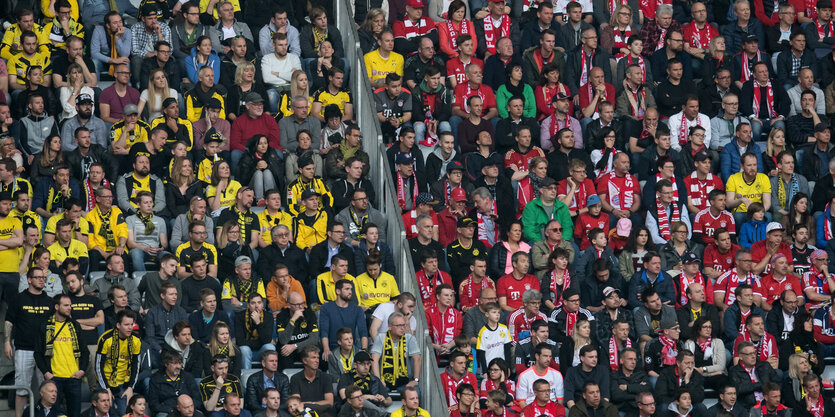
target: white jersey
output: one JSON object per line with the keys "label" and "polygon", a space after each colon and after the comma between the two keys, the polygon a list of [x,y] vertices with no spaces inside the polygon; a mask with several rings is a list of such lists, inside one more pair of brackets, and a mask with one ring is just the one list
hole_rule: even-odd
{"label": "white jersey", "polygon": [[518,378],[516,392],[516,400],[528,402],[533,401],[535,396],[533,388],[533,383],[539,379],[544,379],[550,383],[551,396],[550,401],[562,401],[564,398],[564,386],[563,377],[560,372],[552,368],[548,367],[545,373],[541,375],[536,372],[535,367],[532,366],[521,373]]}
{"label": "white jersey", "polygon": [[498,323],[497,327],[491,330],[487,325],[483,326],[478,333],[476,349],[481,350],[485,352],[485,363],[489,364],[493,359],[498,357],[504,359],[504,346],[508,343],[512,343],[508,328],[504,324]]}

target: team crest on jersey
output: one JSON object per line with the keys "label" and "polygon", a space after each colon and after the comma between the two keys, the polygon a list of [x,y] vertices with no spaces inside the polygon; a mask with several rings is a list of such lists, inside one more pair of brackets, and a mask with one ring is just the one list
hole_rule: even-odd
{"label": "team crest on jersey", "polygon": [[300,327],[303,329],[307,327],[307,325],[306,321],[304,321],[300,323]]}
{"label": "team crest on jersey", "polygon": [[227,393],[231,393],[232,391],[232,386],[228,386],[228,388],[227,386],[225,390],[226,392]]}
{"label": "team crest on jersey", "polygon": [[726,223],[725,221],[721,221],[720,224],[720,226],[724,228],[725,226],[726,228]]}
{"label": "team crest on jersey", "polygon": [[475,256],[479,256],[479,252],[480,253],[478,249],[474,249],[473,254]]}
{"label": "team crest on jersey", "polygon": [[397,101],[398,107],[402,107],[404,104],[403,100],[399,100]]}

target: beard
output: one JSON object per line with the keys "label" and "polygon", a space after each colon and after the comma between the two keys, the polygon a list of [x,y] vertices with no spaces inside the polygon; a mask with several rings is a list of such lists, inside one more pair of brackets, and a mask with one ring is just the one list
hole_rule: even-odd
{"label": "beard", "polygon": [[77,112],[80,118],[85,119],[89,119],[91,118],[93,113],[92,110],[93,109],[87,110],[83,110],[79,109]]}

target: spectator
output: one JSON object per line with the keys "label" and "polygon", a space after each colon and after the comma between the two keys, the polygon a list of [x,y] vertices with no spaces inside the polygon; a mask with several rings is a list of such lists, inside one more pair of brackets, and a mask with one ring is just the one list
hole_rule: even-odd
{"label": "spectator", "polygon": [[[759,307],[753,304],[753,292],[750,284],[740,283],[734,291],[735,301],[725,310],[723,320],[723,341],[729,348],[736,345],[735,341],[739,335],[745,333],[747,328],[747,317],[753,314],[762,316],[763,312]],[[735,352],[739,352],[738,346]]]}
{"label": "spectator", "polygon": [[[132,334],[138,314],[131,310],[122,310],[116,316],[115,327],[105,331],[99,339],[96,352],[96,377],[101,391],[95,391],[93,404],[97,411],[100,406],[108,406],[109,400],[98,400],[104,393],[115,399],[114,409],[118,413],[125,409],[126,397],[132,397],[139,373],[139,359],[141,344],[140,338]],[[172,364],[172,369],[179,369],[182,362],[181,358],[176,357],[166,362]],[[149,394],[149,399],[153,405],[154,396]],[[116,372],[120,368],[125,369],[125,372]],[[126,354],[117,354],[114,352],[122,352],[122,348]],[[191,391],[191,394],[196,395],[196,391]],[[189,383],[183,379],[182,383]],[[191,384],[195,383],[192,377]]]}
{"label": "spectator", "polygon": [[163,348],[166,344],[165,339],[167,333],[174,327],[175,323],[188,320],[188,313],[181,307],[177,305],[178,293],[176,286],[171,283],[163,283],[160,287],[159,293],[161,300],[160,304],[153,307],[148,311],[145,322],[147,325],[145,329],[146,333],[146,341],[148,342],[151,353],[152,363],[158,363]]}
{"label": "spectator", "polygon": [[[656,400],[659,401],[661,406],[666,409],[665,405],[673,406],[669,403],[681,401],[678,392],[683,391],[691,396],[693,406],[692,412],[703,415],[708,411],[702,402],[704,401],[704,376],[695,369],[694,354],[690,351],[682,348],[674,359],[675,363],[671,366],[665,367],[660,373],[655,389]],[[679,410],[683,404],[679,403]]]}
{"label": "spectator", "polygon": [[271,350],[275,350],[271,330],[274,326],[273,316],[268,313],[265,314],[262,295],[253,292],[250,296],[245,310],[235,313],[235,321],[236,339],[241,351],[241,359],[242,369],[251,369],[253,355],[261,355],[264,351]]}
{"label": "spectator", "polygon": [[[416,385],[420,377],[421,355],[416,340],[412,334],[406,331],[406,320],[402,313],[396,312],[390,315],[388,319],[389,330],[385,333],[379,333],[370,350],[372,358],[372,370],[375,376],[381,379],[389,390],[402,387],[407,389]],[[403,349],[400,343],[406,343],[406,349]],[[406,363],[405,369],[400,364]],[[401,356],[405,354],[408,358]]]}
{"label": "spectator", "polygon": [[[286,33],[289,43],[289,51],[297,56],[301,56],[300,39],[300,34],[298,29],[289,22],[287,10],[279,5],[275,5],[272,10],[269,22],[259,30],[259,42],[261,54],[265,56],[275,51],[271,39],[273,33]],[[281,397],[284,402],[286,398]]]}
{"label": "spectator", "polygon": [[177,399],[180,394],[186,394],[196,398],[199,396],[198,386],[195,382],[195,377],[187,371],[182,370],[182,366],[183,359],[178,352],[170,351],[166,351],[162,356],[161,366],[160,370],[152,375],[149,384],[148,402],[152,413],[158,417],[161,413],[168,413],[177,403]]}
{"label": "spectator", "polygon": [[576,406],[572,405],[569,412],[569,417],[588,417],[594,415],[602,415],[606,417],[614,417],[618,415],[618,411],[616,407],[611,404],[604,394],[600,384],[594,380],[584,381],[580,390],[581,396],[576,402]]}

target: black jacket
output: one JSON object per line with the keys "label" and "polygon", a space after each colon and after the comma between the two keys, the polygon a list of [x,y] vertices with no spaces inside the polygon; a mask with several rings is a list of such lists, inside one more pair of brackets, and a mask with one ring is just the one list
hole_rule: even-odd
{"label": "black jacket", "polygon": [[494,138],[496,152],[503,154],[517,145],[515,138],[516,133],[520,126],[524,125],[530,128],[531,138],[531,146],[540,146],[541,142],[540,133],[540,126],[534,118],[527,118],[523,117],[518,123],[513,122],[508,118],[499,120],[496,127]]}
{"label": "black jacket", "polygon": [[[785,115],[789,114],[791,102],[789,97],[781,82],[771,82],[774,99],[774,106],[773,110],[779,115]],[[743,84],[739,98],[740,105],[739,112],[747,117],[753,114],[754,84],[753,78]],[[759,114],[766,114],[769,110],[764,106],[760,106]],[[760,95],[764,101],[765,94]]]}
{"label": "black jacket", "polygon": [[[98,144],[91,143],[88,156],[92,158],[92,162],[98,162],[103,164],[105,171],[105,178],[114,183],[118,176],[117,170],[118,164],[113,160],[112,155],[107,149]],[[82,171],[82,162],[83,158],[78,147],[74,151],[64,153],[65,159],[71,170],[71,176],[81,183],[83,177],[86,173]]]}
{"label": "black jacket", "polygon": [[238,171],[237,180],[242,184],[250,184],[252,178],[255,173],[257,163],[262,159],[267,162],[267,168],[272,174],[276,182],[276,189],[280,190],[284,189],[284,182],[285,174],[284,161],[278,158],[277,154],[269,147],[263,158],[257,158],[255,150],[258,136],[254,136],[247,141],[246,146],[246,150],[241,157],[238,167]]}
{"label": "black jacket", "polygon": [[248,309],[235,313],[235,323],[234,323],[236,346],[248,346],[254,351],[259,350],[263,345],[271,342],[274,325],[273,315],[265,311],[260,324],[255,327],[258,333],[258,340],[247,340],[246,321],[246,316],[249,314]]}
{"label": "black jacket", "polygon": [[[357,188],[361,188],[365,190],[371,206],[377,208],[376,195],[373,184],[368,178],[361,178],[355,186],[344,179],[336,180],[330,185],[330,189],[333,199],[333,212],[338,213],[350,205],[350,202],[353,191]],[[330,151],[335,153],[335,149]]]}
{"label": "black jacket", "polygon": [[[775,337],[778,344],[782,344],[789,337],[789,333],[783,334],[784,324],[784,318],[782,312],[782,307],[781,300],[779,299],[772,304],[772,309],[766,317],[765,322],[765,328],[767,333],[772,335]],[[794,311],[793,315],[797,315],[797,310]]]}
{"label": "black jacket", "polygon": [[[788,40],[780,41],[781,34],[780,25],[778,24],[766,28],[766,51],[772,55],[777,52],[787,51],[791,49],[791,46]],[[794,22],[791,27],[791,34],[803,31],[800,25]],[[778,57],[778,68],[779,66],[779,55]]]}
{"label": "black jacket", "polygon": [[591,179],[595,179],[594,166],[590,159],[589,153],[581,149],[572,149],[567,155],[558,148],[545,155],[548,163],[547,176],[557,181],[561,181],[569,176],[568,163],[571,159],[579,159],[586,163],[587,178]]}
{"label": "black jacket", "polygon": [[733,385],[737,387],[738,404],[742,405],[744,408],[749,409],[756,404],[754,392],[762,392],[762,387],[768,382],[777,380],[775,372],[769,363],[760,361],[755,366],[755,373],[758,378],[758,382],[752,382],[749,373],[738,364],[729,368],[728,375]]}
{"label": "black jacket", "polygon": [[308,281],[310,276],[308,272],[306,254],[294,244],[290,243],[287,248],[283,251],[274,242],[261,250],[260,257],[255,267],[257,274],[265,279],[272,277],[276,264],[282,264],[287,266],[291,276],[298,280],[305,285]]}
{"label": "black jacket", "polygon": [[[328,259],[328,239],[312,247],[309,256],[309,262],[308,266],[310,275],[313,279],[320,274],[329,270],[326,266]],[[344,257],[348,260],[348,274],[355,276],[357,273],[354,258],[353,248],[345,243],[340,243],[339,245],[338,254]]]}
{"label": "black jacket", "polygon": [[[587,127],[587,131],[584,140],[584,148],[589,154],[595,149],[601,149],[603,145],[603,141],[601,119],[599,118],[590,123]],[[619,118],[614,118],[609,127],[615,130],[616,137],[615,142],[615,149],[622,150],[627,148],[628,140],[628,133],[627,133],[624,125]]]}
{"label": "black jacket", "polygon": [[[194,398],[200,398],[200,393],[194,377],[189,373],[184,371],[180,373],[178,379],[173,381],[167,377],[163,370],[159,370],[152,375],[150,379],[150,387],[147,400],[150,411],[154,414],[159,413],[167,413],[176,407],[177,401],[177,397],[182,394],[186,394]],[[195,408],[203,408],[201,401],[195,401]]]}
{"label": "black jacket", "polygon": [[[567,53],[566,62],[566,72],[563,78],[571,92],[578,92],[578,88],[582,71],[581,46],[579,46]],[[599,67],[603,70],[606,83],[612,84],[613,80],[611,66],[609,62],[610,55],[605,51],[598,47],[594,52],[591,60],[590,67]]]}
{"label": "black jacket", "polygon": [[[785,84],[796,85],[798,82],[797,77],[791,77],[792,61],[793,52],[789,49],[778,55],[775,70],[776,79],[778,83]],[[806,49],[802,54],[800,60],[800,68],[808,68],[812,70],[817,80],[818,71],[817,64],[818,59],[815,55],[813,50]]]}
{"label": "black jacket", "polygon": [[[262,370],[251,375],[247,381],[245,389],[245,408],[254,413],[262,408],[262,398],[265,390],[264,383],[264,371]],[[272,381],[274,385],[280,393],[280,398],[289,398],[289,378],[280,370],[273,374]],[[286,401],[281,401],[281,409],[286,409]]]}
{"label": "black jacket", "polygon": [[[189,347],[190,351],[188,359],[182,368],[182,372],[187,372],[196,378],[203,378],[205,369],[210,368],[211,364],[211,356],[208,350],[201,341],[195,340]],[[167,351],[182,354],[167,343],[163,346],[163,352]],[[216,313],[213,322],[216,322],[219,317],[225,313]],[[199,312],[196,314],[203,314]]]}
{"label": "black jacket", "polygon": [[[748,417],[749,415],[748,410],[744,408],[737,402],[734,406],[729,412],[735,417]],[[715,417],[721,411],[725,411],[719,401],[715,404],[707,409],[707,417]]]}
{"label": "black jacket", "polygon": [[[51,358],[45,357],[45,350],[47,343],[51,343],[55,340],[46,340],[46,321],[41,326],[41,330],[39,333],[39,337],[36,342],[34,356],[35,362],[39,370],[43,373],[52,372],[52,367]],[[66,326],[71,326],[75,328],[75,333],[77,337],[80,350],[80,355],[77,361],[79,370],[87,371],[89,364],[90,356],[86,349],[83,339],[81,326],[74,319],[70,319],[66,322]],[[62,327],[62,325],[55,322],[55,330],[56,336]]]}
{"label": "black jacket", "polygon": [[[638,415],[638,411],[635,400],[637,394],[643,392],[652,392],[652,387],[649,382],[648,375],[640,369],[636,369],[628,378],[621,369],[617,372],[613,373],[610,379],[611,386],[610,390],[611,398],[610,402],[618,408],[622,412],[626,413],[627,417],[633,417]],[[626,390],[621,390],[619,385],[626,385]]]}
{"label": "black jacket", "polygon": [[181,214],[187,213],[190,207],[190,202],[193,197],[198,196],[205,199],[205,185],[200,181],[193,181],[187,188],[185,194],[181,193],[179,189],[173,182],[170,181],[165,184],[166,207],[162,214],[169,218],[174,219]]}
{"label": "black jacket", "polygon": [[[61,408],[60,404],[54,404],[47,415],[44,405],[39,401],[35,404],[34,417],[61,417],[66,416],[65,412]],[[30,415],[30,408],[27,404],[23,415],[28,416]],[[92,417],[96,417],[94,412]]]}
{"label": "black jacket", "polygon": [[223,322],[230,326],[227,312],[217,310],[212,319],[207,323],[203,317],[202,309],[194,312],[189,315],[189,321],[192,327],[192,337],[199,342],[206,343],[210,342],[211,337],[214,326],[219,322]]}
{"label": "black jacket", "polygon": [[148,88],[149,78],[151,71],[158,68],[162,68],[167,79],[169,87],[179,91],[182,78],[180,75],[180,68],[177,63],[172,54],[164,66],[160,67],[157,61],[156,57],[152,57],[144,58],[141,66],[139,84],[140,82],[140,91],[146,90]]}
{"label": "black jacket", "polygon": [[[690,339],[691,331],[691,326],[694,321],[692,318],[690,311],[690,302],[684,305],[676,310],[677,319],[681,329],[681,338]],[[712,334],[713,338],[719,336],[721,328],[720,323],[720,318],[718,310],[715,305],[704,302],[701,308],[701,315],[707,317],[713,326]]]}
{"label": "black jacket", "polygon": [[[515,218],[516,205],[515,196],[510,180],[500,173],[495,184],[495,193],[494,198],[496,201],[499,220],[496,222],[504,226]],[[485,181],[484,176],[474,181],[473,188],[485,187],[489,189]]]}
{"label": "black jacket", "polygon": [[451,115],[451,108],[450,91],[441,83],[436,91],[432,92],[428,91],[425,83],[422,78],[415,81],[419,84],[411,91],[412,103],[412,122],[423,122],[430,107],[428,102],[431,100],[431,113],[434,120],[444,121],[448,121]]}
{"label": "black jacket", "polygon": [[672,403],[675,395],[678,390],[682,389],[690,393],[694,405],[704,402],[704,377],[698,372],[694,370],[688,383],[681,385],[679,383],[679,376],[675,374],[676,368],[675,364],[672,366],[668,366],[661,370],[655,388],[655,397],[658,402],[663,403]]}
{"label": "black jacket", "polygon": [[[716,117],[723,111],[721,105],[722,101],[719,92],[711,77],[710,79],[703,79],[702,83],[699,89],[698,95],[699,101],[699,108],[701,113],[705,114],[711,118]],[[729,88],[729,92],[739,95],[740,91],[733,83]]]}

